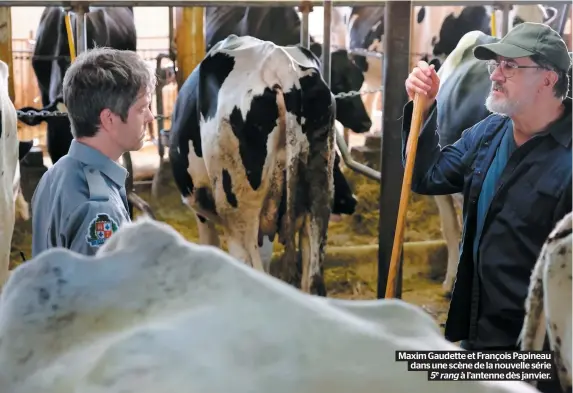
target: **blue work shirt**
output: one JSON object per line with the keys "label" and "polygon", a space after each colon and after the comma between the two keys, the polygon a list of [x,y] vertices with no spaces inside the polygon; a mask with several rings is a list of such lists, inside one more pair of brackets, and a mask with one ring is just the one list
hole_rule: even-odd
{"label": "blue work shirt", "polygon": [[42,176],[32,198],[32,258],[47,249],[55,247],[63,247],[85,255],[93,255],[118,228],[122,223],[130,221],[124,183],[127,175],[126,169],[98,151],[73,139],[68,155],[63,157]]}
{"label": "blue work shirt", "polygon": [[[525,311],[524,307],[529,287],[531,274],[543,245],[553,228],[572,208],[572,142],[571,125],[572,113],[571,100],[565,100],[565,113],[544,131],[515,149],[503,167],[495,186],[482,223],[478,224],[478,202],[484,183],[507,129],[511,129],[511,119],[494,113],[462,132],[460,140],[442,147],[439,143],[437,104],[433,105],[420,133],[412,178],[412,191],[425,195],[440,195],[463,193],[463,227],[458,268],[445,328],[445,338],[453,342],[467,339],[473,348],[515,347],[524,321]],[[412,116],[413,103],[409,102],[405,107],[402,128],[403,147],[402,154],[405,162],[407,140]],[[481,229],[478,258],[474,260],[474,245],[479,225]]]}

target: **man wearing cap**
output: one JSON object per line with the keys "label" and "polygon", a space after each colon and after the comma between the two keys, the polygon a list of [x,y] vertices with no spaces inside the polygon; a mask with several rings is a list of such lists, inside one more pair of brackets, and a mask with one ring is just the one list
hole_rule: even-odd
{"label": "man wearing cap", "polygon": [[[491,113],[488,117],[464,131],[455,143],[443,147],[439,145],[436,98],[440,81],[434,69],[424,62],[418,63],[404,84],[411,100],[417,93],[425,95],[425,120],[419,139],[412,181],[412,191],[427,195],[464,194],[463,232],[458,269],[445,330],[445,338],[453,342],[461,341],[462,348],[475,350],[516,349],[525,314],[524,306],[532,271],[543,244],[556,223],[572,209],[571,99],[566,99],[568,91],[568,70],[572,62],[566,46],[557,32],[544,24],[524,23],[514,28],[499,42],[476,46],[473,55],[488,67],[492,88],[484,104]],[[404,108],[403,135],[403,158],[414,106],[411,101]],[[539,383],[539,389],[545,392],[560,391],[548,386]]]}

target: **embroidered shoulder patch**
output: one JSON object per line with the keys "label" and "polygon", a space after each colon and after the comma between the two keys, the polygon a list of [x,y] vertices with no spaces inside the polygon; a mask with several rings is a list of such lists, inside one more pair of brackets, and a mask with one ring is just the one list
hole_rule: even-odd
{"label": "embroidered shoulder patch", "polygon": [[89,245],[93,247],[98,247],[104,244],[106,240],[110,238],[114,232],[118,230],[117,222],[113,219],[106,213],[98,213],[96,217],[91,221],[89,226],[87,235],[86,240]]}

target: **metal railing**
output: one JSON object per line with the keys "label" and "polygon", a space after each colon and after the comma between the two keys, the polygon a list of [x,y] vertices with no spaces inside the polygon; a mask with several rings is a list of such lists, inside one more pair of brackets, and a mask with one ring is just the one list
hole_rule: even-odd
{"label": "metal railing", "polygon": [[[33,56],[33,49],[18,49],[12,51],[13,68],[19,70],[15,77],[14,85],[16,98],[15,107],[42,107],[40,92],[32,66],[32,59],[39,59],[52,60],[56,58],[70,59],[70,56]],[[150,125],[147,141],[158,137],[160,129],[170,126],[170,115],[177,96],[177,87],[174,80],[163,84],[154,91],[152,107],[153,112],[158,114],[156,118],[158,123]],[[45,147],[46,133],[46,125],[30,126],[19,123],[19,139],[24,140],[34,140],[40,147]],[[144,60],[156,65],[158,56],[165,56],[166,49],[144,49],[136,51]],[[166,80],[159,75],[171,66],[157,67],[157,75],[163,80]],[[63,114],[49,114],[36,112],[39,116],[58,116]],[[33,117],[34,112],[27,112],[26,117]],[[161,108],[157,107],[161,100]]]}

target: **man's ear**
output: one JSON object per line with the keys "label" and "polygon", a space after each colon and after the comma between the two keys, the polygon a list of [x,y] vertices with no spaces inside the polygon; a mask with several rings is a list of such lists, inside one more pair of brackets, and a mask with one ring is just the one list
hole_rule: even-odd
{"label": "man's ear", "polygon": [[557,82],[559,77],[556,71],[549,71],[545,77],[544,82],[545,86],[547,86],[553,88]]}
{"label": "man's ear", "polygon": [[100,112],[100,120],[101,128],[106,129],[110,129],[112,126],[115,120],[113,112],[110,109],[106,108]]}

